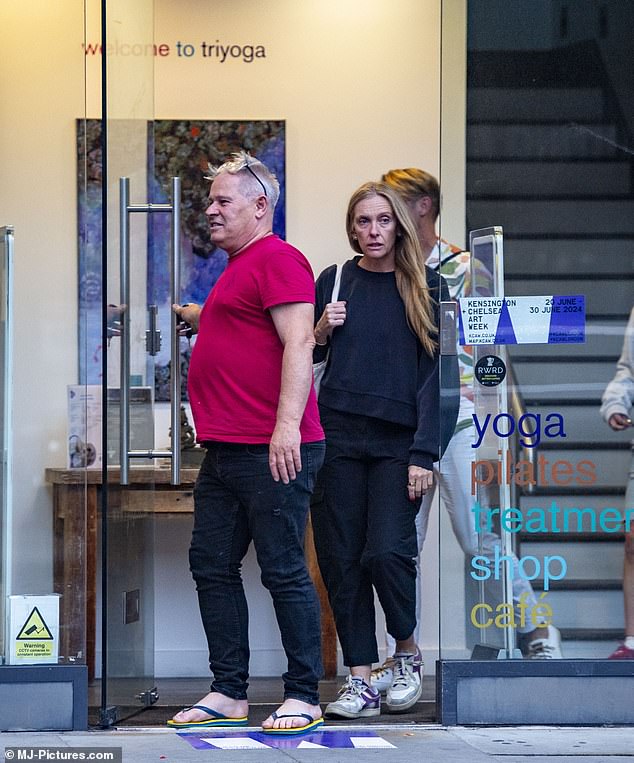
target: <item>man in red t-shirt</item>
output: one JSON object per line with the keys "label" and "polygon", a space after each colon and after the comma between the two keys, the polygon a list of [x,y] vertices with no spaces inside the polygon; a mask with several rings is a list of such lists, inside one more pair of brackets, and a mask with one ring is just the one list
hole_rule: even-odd
{"label": "man in red t-shirt", "polygon": [[189,557],[208,643],[213,681],[210,692],[199,703],[176,714],[168,725],[184,728],[246,725],[249,650],[247,605],[240,573],[241,563],[253,539],[264,585],[271,593],[288,663],[283,705],[263,722],[263,731],[281,735],[304,733],[322,725],[317,684],[321,674],[319,601],[306,568],[303,545],[310,497],[325,450],[312,381],[314,276],[304,255],[272,233],[273,213],[280,189],[275,176],[261,162],[242,152],[212,172],[208,216],[212,241],[229,254],[228,264],[202,308],[196,305],[173,306],[176,314],[198,334],[189,365],[188,390],[198,439],[208,449],[194,491],[195,506],[194,525]]}

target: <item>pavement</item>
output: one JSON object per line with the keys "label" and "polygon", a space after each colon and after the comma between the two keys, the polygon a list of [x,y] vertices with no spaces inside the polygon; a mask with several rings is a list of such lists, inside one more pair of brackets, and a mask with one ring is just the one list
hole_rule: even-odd
{"label": "pavement", "polygon": [[[340,762],[423,763],[556,763],[634,763],[634,727],[445,727],[435,724],[391,724],[380,725],[339,725],[302,737],[273,739],[260,733],[258,727],[239,729],[180,732],[158,727],[131,727],[80,732],[0,732],[0,749],[4,750],[4,761],[23,760],[106,760],[105,754],[115,763],[156,763],[163,760],[169,763],[213,763],[291,763]],[[99,757],[85,757],[89,752],[81,748],[91,748]],[[37,748],[21,753],[16,748]],[[118,749],[122,756],[110,757]]]}

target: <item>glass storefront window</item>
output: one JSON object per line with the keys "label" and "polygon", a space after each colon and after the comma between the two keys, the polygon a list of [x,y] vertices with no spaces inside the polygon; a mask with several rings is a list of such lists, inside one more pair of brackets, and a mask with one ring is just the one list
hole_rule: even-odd
{"label": "glass storefront window", "polygon": [[[488,291],[482,288],[481,266],[491,268],[486,236],[471,248],[471,295],[494,298],[461,305],[464,331],[472,337],[459,340],[458,353],[473,359],[475,373],[461,399],[474,407],[462,435],[462,480],[467,503],[460,508],[441,498],[441,657],[485,657],[606,659],[623,639],[622,548],[630,508],[625,499],[632,430],[609,428],[600,398],[616,372],[632,302],[631,180],[624,180],[632,162],[625,145],[632,130],[626,90],[619,78],[629,51],[617,51],[621,27],[632,16],[629,4],[615,3],[601,23],[591,4],[546,4],[551,12],[541,29],[532,23],[534,3],[515,3],[512,16],[498,2],[469,4],[467,29],[466,212],[467,232],[498,225],[500,233],[491,250],[500,252],[501,278]],[[441,472],[452,475],[452,447],[441,464]]]}
{"label": "glass storefront window", "polygon": [[[3,168],[0,190],[1,224],[15,230],[15,257],[7,261],[8,229],[3,227],[0,306],[0,412],[2,523],[1,554],[2,638],[9,634],[3,646],[1,724],[19,724],[25,718],[24,708],[3,698],[20,697],[46,681],[46,674],[62,671],[74,688],[85,682],[88,560],[86,554],[87,515],[92,507],[86,501],[88,446],[85,407],[76,407],[82,422],[72,434],[69,430],[69,384],[84,398],[78,367],[78,337],[82,316],[78,308],[77,243],[83,231],[77,216],[78,162],[75,124],[85,117],[86,84],[82,46],[84,39],[84,3],[34,3],[28,9],[4,3],[0,11],[0,42],[4,52],[0,87],[5,104],[1,118],[0,162]],[[44,702],[37,722],[55,724],[74,716],[68,692],[60,702]]]}
{"label": "glass storefront window", "polygon": [[[342,218],[353,189],[395,167],[421,167],[439,178],[442,202],[436,230],[443,241],[457,246],[440,265],[455,298],[484,300],[457,306],[463,326],[454,343],[462,376],[457,431],[439,466],[440,483],[422,552],[421,644],[430,684],[435,659],[517,663],[528,673],[531,660],[605,660],[624,638],[623,545],[632,498],[626,494],[632,429],[610,427],[600,400],[617,370],[632,302],[632,137],[631,3],[548,0],[496,0],[374,0],[364,3],[318,0],[187,4],[188,14],[173,0],[34,2],[32,15],[2,9],[3,89],[12,108],[2,115],[2,224],[14,223],[21,253],[14,266],[15,299],[0,321],[0,361],[13,321],[15,357],[0,368],[1,506],[0,616],[8,593],[60,594],[60,665],[86,664],[103,725],[156,701],[160,678],[207,677],[207,652],[186,560],[199,451],[176,434],[177,452],[195,451],[174,485],[169,462],[174,416],[172,300],[202,302],[225,266],[225,256],[210,244],[204,213],[207,162],[221,163],[233,149],[244,147],[274,163],[285,190],[276,226],[308,256],[315,273],[352,257]],[[263,677],[284,672],[284,657],[268,595],[259,586],[255,555],[248,555],[244,573],[255,614],[253,673]],[[326,622],[329,676],[343,671],[331,620]],[[171,233],[170,179],[182,179],[181,215]],[[182,284],[170,274],[170,242],[181,246]],[[122,429],[120,400],[131,402],[130,438]],[[127,479],[121,472],[121,452],[128,445],[133,454]],[[176,338],[184,374],[192,347]],[[0,262],[0,313],[8,306],[2,280],[9,272]],[[389,656],[379,615],[380,657]],[[120,257],[129,238],[129,264]],[[33,204],[34,186],[45,202]],[[50,56],[43,68],[37,50]]]}

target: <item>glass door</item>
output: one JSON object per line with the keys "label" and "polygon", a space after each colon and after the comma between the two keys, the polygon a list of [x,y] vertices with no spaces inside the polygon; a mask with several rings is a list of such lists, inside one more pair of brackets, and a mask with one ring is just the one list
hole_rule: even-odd
{"label": "glass door", "polygon": [[[129,3],[122,0],[102,1],[105,60],[100,143],[103,147],[103,283],[100,322],[105,350],[102,364],[105,450],[101,532],[102,658],[102,724],[107,725],[158,700],[154,677],[154,553],[156,516],[169,501],[169,492],[180,480],[180,374],[179,339],[170,304],[179,301],[179,180],[175,177],[165,190],[155,179],[153,154],[154,96],[154,6],[151,0]],[[156,358],[166,348],[169,360],[161,370]],[[165,284],[168,293],[157,299],[161,284]]]}
{"label": "glass door", "polygon": [[[11,422],[11,305],[14,231],[11,226],[0,227],[0,622],[5,622],[5,603],[10,590],[9,575],[11,564],[9,549],[10,532],[9,527],[10,485],[11,466],[10,462]],[[0,664],[5,653],[4,629],[0,629]]]}
{"label": "glass door", "polygon": [[[455,289],[457,271],[462,270],[462,286],[457,303],[444,304],[445,337],[441,384],[446,397],[450,400],[450,386],[454,383],[450,371],[450,358],[455,354],[460,376],[459,414],[455,431],[440,462],[441,481],[454,483],[453,491],[441,495],[446,511],[441,512],[441,600],[448,596],[464,604],[458,609],[441,607],[441,657],[484,659],[512,658],[518,656],[513,600],[513,581],[518,571],[514,536],[507,520],[517,497],[513,481],[505,478],[519,458],[519,446],[514,424],[522,415],[506,352],[503,321],[498,322],[495,311],[504,312],[504,297],[503,232],[498,226],[471,232],[469,251],[462,254],[447,263],[444,276]],[[525,611],[534,603],[531,588],[527,585],[521,615],[524,620],[532,614]]]}

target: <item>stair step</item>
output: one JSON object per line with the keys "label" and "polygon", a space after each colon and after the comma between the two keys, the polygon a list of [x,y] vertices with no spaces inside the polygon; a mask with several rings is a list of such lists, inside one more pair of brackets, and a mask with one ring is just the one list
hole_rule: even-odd
{"label": "stair step", "polygon": [[[553,499],[563,496],[577,497],[573,501],[576,506],[579,502],[578,498],[580,496],[586,499],[601,496],[623,496],[626,489],[622,486],[616,486],[592,485],[577,489],[566,486],[553,486],[535,487],[530,493],[526,492],[522,497],[531,498],[533,499],[538,498],[544,499],[550,495]],[[617,505],[612,499],[609,506]]]}
{"label": "stair step", "polygon": [[559,629],[563,640],[570,641],[622,641],[624,638],[624,628],[598,628],[594,627],[588,628],[575,628],[563,627]]}
{"label": "stair step", "polygon": [[467,100],[467,112],[469,120],[495,119],[500,120],[531,118],[536,119],[575,119],[579,120],[600,119],[604,116],[604,97],[601,88],[561,88],[473,87],[468,89]]}
{"label": "stair step", "polygon": [[[634,527],[634,509],[623,509],[623,502],[619,503],[606,497],[599,501],[589,501],[586,496],[575,496],[568,494],[566,502],[551,494],[547,501],[533,496],[522,496],[519,503],[522,514],[522,529],[515,534],[523,548],[525,543],[555,543],[576,544],[595,543],[601,541],[613,542],[622,537],[625,529]],[[480,517],[480,526],[484,528],[488,527],[485,512]],[[510,512],[510,518],[514,519],[514,512]]]}
{"label": "stair step", "polygon": [[547,276],[542,280],[523,280],[519,278],[507,279],[505,286],[505,292],[506,296],[557,294],[572,295],[584,295],[586,312],[600,315],[603,310],[609,310],[615,312],[621,312],[625,318],[630,312],[632,304],[632,294],[631,290],[623,288],[624,282],[613,276],[609,278],[596,278],[594,282],[572,278],[565,281],[549,282]]}
{"label": "stair step", "polygon": [[607,195],[632,193],[631,164],[627,161],[561,161],[557,159],[550,161],[537,160],[500,162],[496,161],[468,161],[467,166],[467,197],[487,195],[503,198],[509,196],[520,196],[526,194],[543,194],[547,196],[561,196],[570,195],[600,197]]}
{"label": "stair step", "polygon": [[[555,412],[563,416],[565,432],[569,441],[577,443],[577,448],[586,444],[592,449],[610,448],[616,450],[629,447],[629,443],[632,437],[632,432],[627,430],[615,432],[604,421],[599,412],[600,401],[593,401],[592,406],[574,406],[574,401],[567,400],[565,406],[559,401],[544,405],[538,404],[534,401],[524,401],[526,412],[541,416],[541,426],[545,425],[548,414]],[[548,443],[548,439],[542,438],[540,448]],[[561,445],[565,441],[558,438],[555,442]],[[591,442],[588,441],[588,433],[591,433]]]}
{"label": "stair step", "polygon": [[[612,580],[571,579],[565,578],[559,581],[555,580],[549,581],[549,593],[554,591],[561,592],[565,591],[576,592],[591,592],[622,591],[622,582],[620,578]],[[543,580],[536,579],[531,581],[534,590],[539,591],[543,591]]]}
{"label": "stair step", "polygon": [[623,629],[623,597],[622,590],[589,590],[576,592],[568,590],[550,590],[543,601],[548,601],[553,611],[553,621],[558,627],[587,628],[596,627],[597,623],[607,629]]}
{"label": "stair step", "polygon": [[[561,357],[545,354],[542,346],[542,355],[528,355],[523,353],[524,345],[511,345],[512,359],[513,363],[533,363],[538,362],[549,365],[565,362],[568,366],[580,363],[599,363],[603,364],[610,363],[615,363],[618,359],[618,355],[591,355],[586,357],[582,356],[575,356],[567,358],[563,362]],[[585,347],[582,343],[579,347]],[[538,347],[541,345],[532,345]]]}
{"label": "stair step", "polygon": [[[549,406],[555,405],[561,407],[565,407],[569,406],[577,408],[580,407],[599,407],[601,402],[599,398],[580,398],[576,400],[572,400],[569,398],[559,398],[549,401]],[[525,398],[524,401],[526,407],[538,407],[544,404],[542,400],[530,398]]]}
{"label": "stair step", "polygon": [[[534,556],[541,560],[548,556],[560,556],[565,559],[567,568],[566,577],[559,581],[553,581],[553,588],[559,589],[568,586],[586,589],[592,587],[603,590],[622,589],[623,543],[621,532],[621,542],[612,542],[603,539],[589,543],[574,540],[567,534],[561,534],[558,541],[547,541],[539,542],[531,540],[522,541],[519,548],[519,557]],[[558,573],[560,568],[556,564],[553,568]]]}
{"label": "stair step", "polygon": [[607,274],[594,272],[580,273],[576,271],[572,277],[570,273],[550,273],[530,272],[522,273],[518,272],[506,276],[506,283],[513,283],[519,281],[531,281],[541,283],[567,284],[573,277],[575,282],[590,282],[594,283],[599,282],[604,282],[613,285],[612,282],[626,280],[632,277],[632,272],[615,272]]}
{"label": "stair step", "polygon": [[[557,441],[547,450],[541,448],[538,455],[539,463],[535,468],[538,487],[568,487],[578,490],[584,490],[588,487],[618,487],[626,484],[631,457],[629,449],[617,450],[613,448],[608,450],[596,449],[567,448]],[[590,482],[591,476],[595,479],[594,483]],[[545,483],[539,480],[543,476]]]}
{"label": "stair step", "polygon": [[540,451],[566,451],[577,450],[587,452],[607,452],[608,456],[612,455],[616,457],[618,451],[631,451],[630,441],[607,442],[581,441],[575,441],[568,433],[568,439],[560,438],[542,441],[539,446]]}
{"label": "stair step", "polygon": [[[560,365],[538,363],[532,360],[525,362],[513,360],[514,371],[524,398],[534,396],[532,390],[540,386],[545,390],[550,390],[553,395],[559,396],[568,395],[568,388],[572,386],[577,391],[578,395],[585,397],[594,393],[599,389],[602,394],[608,382],[613,378],[615,370],[615,362],[594,363],[588,360],[582,360],[574,364],[574,368],[565,362]],[[557,345],[541,345],[549,348],[554,355],[557,351]],[[571,379],[575,381],[574,385],[570,385]]]}
{"label": "stair step", "polygon": [[[614,508],[623,513],[625,504],[625,490],[616,491],[616,489],[598,491],[594,493],[586,489],[582,495],[576,495],[565,489],[560,490],[541,488],[534,494],[524,494],[519,496],[519,508],[523,511],[537,507],[543,509],[550,508],[554,502],[558,508],[563,509],[577,508],[582,509],[593,509],[597,515],[607,507]],[[584,519],[584,530],[591,530],[590,518]],[[540,533],[540,538],[548,539],[548,533]],[[595,521],[595,527],[599,527],[599,523]],[[598,531],[592,535],[601,535]],[[613,533],[608,533],[611,538]]]}
{"label": "stair step", "polygon": [[[515,240],[519,239],[536,242],[550,241],[555,242],[561,240],[576,240],[579,242],[586,242],[598,238],[591,233],[586,232],[568,231],[564,232],[558,231],[543,232],[532,230],[519,233],[511,231],[506,231],[505,234],[509,240]],[[626,242],[632,242],[634,238],[630,233],[607,232],[600,234],[600,238],[609,242],[613,247],[617,241],[619,245],[626,245]],[[489,222],[486,227],[493,225]]]}
{"label": "stair step", "polygon": [[[610,654],[616,649],[619,643],[619,639],[608,635],[604,638],[592,638],[592,637],[577,639],[566,637],[565,640],[562,633],[563,648],[562,646],[563,656],[566,659],[579,660],[585,660],[590,659],[595,660],[607,659]],[[566,633],[573,632],[578,629],[564,629]],[[609,631],[608,634],[614,633],[618,633],[618,631]],[[623,638],[621,630],[621,640]]]}
{"label": "stair step", "polygon": [[[609,275],[613,273],[634,272],[634,238],[617,241],[591,236],[584,239],[567,239],[555,238],[543,240],[537,240],[530,238],[515,238],[505,231],[504,242],[504,260],[505,272],[507,276],[530,269],[534,273],[570,275],[577,272]],[[623,322],[624,327],[627,319],[625,315]]]}
{"label": "stair step", "polygon": [[606,544],[623,543],[625,536],[624,532],[612,533],[607,533],[603,531],[599,532],[534,533],[521,532],[516,534],[522,549],[532,544],[543,545],[565,543],[566,545],[595,543]]}
{"label": "stair step", "polygon": [[564,201],[526,201],[504,200],[494,202],[486,201],[471,201],[468,206],[469,228],[474,229],[494,225],[501,225],[506,233],[511,235],[534,233],[549,235],[551,231],[559,235],[586,234],[594,237],[606,235],[620,234],[634,238],[634,199],[614,201],[590,200]]}
{"label": "stair step", "polygon": [[[617,359],[621,353],[624,335],[624,328],[614,325],[607,326],[586,322],[585,344],[565,344],[557,345],[557,354],[561,358],[589,356],[596,357],[600,354]],[[549,357],[550,346],[524,344],[510,348],[510,356],[512,361],[517,353],[528,358],[533,358],[537,362],[544,357]],[[511,284],[511,278],[507,278],[507,284]],[[551,281],[549,288],[553,286]],[[566,284],[562,285],[567,288]]]}
{"label": "stair step", "polygon": [[[582,490],[598,483],[601,487],[626,485],[628,475],[628,469],[631,459],[629,448],[618,450],[611,448],[607,450],[596,448],[568,448],[559,441],[549,444],[548,450],[540,446],[539,461],[543,466],[536,467],[538,481],[542,471],[547,483],[538,483],[538,487],[556,486],[561,487],[571,487]],[[594,475],[597,483],[589,483],[590,475]]]}
{"label": "stair step", "polygon": [[[468,84],[470,88],[510,87],[521,93],[524,88],[557,88],[564,96],[568,89],[600,87],[602,83],[600,53],[594,40],[586,40],[554,48],[540,49],[526,48],[526,39],[519,44],[511,26],[507,26],[501,18],[499,23],[479,30],[475,27],[470,42],[468,56]],[[534,4],[530,3],[515,9],[526,15],[527,23],[534,23]],[[510,30],[512,35],[511,49],[506,49],[506,35]],[[542,19],[548,24],[548,19]]]}
{"label": "stair step", "polygon": [[565,202],[575,203],[579,201],[587,202],[592,201],[599,205],[607,202],[632,201],[632,194],[628,193],[612,193],[599,196],[592,194],[582,194],[572,193],[569,188],[565,193],[556,194],[540,193],[541,192],[533,193],[526,192],[503,196],[497,193],[485,194],[467,194],[467,202],[476,201],[493,203],[517,201],[522,203],[536,201],[564,203]]}
{"label": "stair step", "polygon": [[601,158],[616,159],[624,157],[617,145],[618,130],[613,123],[600,122],[589,124],[567,123],[552,124],[534,123],[514,123],[510,124],[496,123],[476,123],[468,125],[466,140],[466,154],[467,162],[477,159],[501,160],[506,159],[578,159]]}
{"label": "stair step", "polygon": [[[605,313],[601,314],[590,311],[586,311],[586,322],[602,323],[609,324],[607,323],[618,324],[622,324],[624,320],[624,316],[622,313]],[[627,319],[626,315],[625,319]]]}
{"label": "stair step", "polygon": [[557,399],[564,395],[571,401],[580,398],[585,398],[589,396],[596,396],[599,400],[604,391],[608,380],[612,378],[613,372],[601,382],[585,381],[579,384],[569,383],[558,384],[536,383],[532,384],[523,382],[521,384],[521,390],[522,394],[525,399],[539,399],[543,405],[549,405],[551,399]]}

